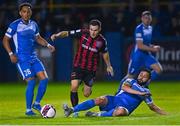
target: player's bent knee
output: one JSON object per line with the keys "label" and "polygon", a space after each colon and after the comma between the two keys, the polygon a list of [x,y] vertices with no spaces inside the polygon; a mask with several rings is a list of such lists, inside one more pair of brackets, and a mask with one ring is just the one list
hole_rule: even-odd
{"label": "player's bent knee", "polygon": [[41,80],[48,79],[47,73],[44,71],[40,71],[42,72],[38,72],[37,75],[38,79]]}
{"label": "player's bent knee", "polygon": [[71,84],[71,91],[76,92],[77,92],[78,88],[78,85],[74,84]]}
{"label": "player's bent knee", "polygon": [[163,69],[161,65],[159,64],[155,64],[151,65],[151,68],[159,74],[163,72]]}
{"label": "player's bent knee", "polygon": [[102,96],[95,99],[95,104],[99,106],[101,105],[105,105],[107,102],[107,98],[104,96]]}
{"label": "player's bent knee", "polygon": [[128,114],[125,109],[121,108],[118,108],[114,110],[113,115],[114,116],[127,116]]}
{"label": "player's bent knee", "polygon": [[71,91],[73,92],[77,92],[78,88],[79,87],[75,87],[71,86]]}
{"label": "player's bent knee", "polygon": [[88,97],[92,94],[88,92],[87,94],[85,91],[84,96],[86,97]]}

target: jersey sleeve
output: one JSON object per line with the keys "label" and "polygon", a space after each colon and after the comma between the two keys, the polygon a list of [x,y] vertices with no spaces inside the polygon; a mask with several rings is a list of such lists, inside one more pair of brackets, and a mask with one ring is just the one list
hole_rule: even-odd
{"label": "jersey sleeve", "polygon": [[16,33],[17,29],[17,25],[15,23],[11,23],[8,28],[5,34],[7,37],[12,38],[12,36]]}
{"label": "jersey sleeve", "polygon": [[102,40],[104,41],[101,49],[100,52],[105,53],[108,51],[107,44],[107,42],[105,38]]}
{"label": "jersey sleeve", "polygon": [[36,22],[35,25],[35,36],[38,36],[39,34],[39,28]]}
{"label": "jersey sleeve", "polygon": [[143,41],[143,34],[141,28],[142,27],[137,27],[135,31],[135,38],[136,42],[139,41]]}
{"label": "jersey sleeve", "polygon": [[152,97],[150,95],[148,98],[147,96],[144,100],[146,104],[150,104],[153,103]]}
{"label": "jersey sleeve", "polygon": [[131,86],[133,85],[135,81],[134,80],[134,79],[127,78],[123,83],[123,84],[127,84]]}
{"label": "jersey sleeve", "polygon": [[[150,104],[153,103],[152,97],[150,96],[147,97],[146,96],[144,100],[146,104]],[[149,89],[145,88],[144,88],[146,92],[149,92],[150,93]]]}

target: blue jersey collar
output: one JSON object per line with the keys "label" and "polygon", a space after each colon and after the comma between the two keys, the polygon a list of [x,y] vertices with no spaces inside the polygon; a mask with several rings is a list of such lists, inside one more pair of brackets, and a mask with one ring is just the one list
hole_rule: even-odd
{"label": "blue jersey collar", "polygon": [[21,17],[21,22],[26,25],[28,25],[31,21],[30,19],[27,24]]}
{"label": "blue jersey collar", "polygon": [[142,24],[144,29],[148,29],[150,25],[146,26],[143,22]]}

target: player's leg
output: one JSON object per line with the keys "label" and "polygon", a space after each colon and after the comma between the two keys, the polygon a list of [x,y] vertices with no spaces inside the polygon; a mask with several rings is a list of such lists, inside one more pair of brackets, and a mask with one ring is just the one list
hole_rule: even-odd
{"label": "player's leg", "polygon": [[70,97],[71,103],[73,107],[77,105],[79,101],[78,94],[79,83],[81,82],[82,74],[82,72],[80,68],[73,68],[73,72],[71,74],[71,86]]}
{"label": "player's leg", "polygon": [[84,87],[84,92],[83,93],[85,97],[89,97],[91,95],[92,91],[92,87],[88,86],[85,84]]}
{"label": "player's leg", "polygon": [[137,75],[141,68],[145,63],[144,58],[143,56],[135,56],[137,57],[133,57],[130,61],[128,65],[128,72],[126,76],[126,78],[133,78]]}
{"label": "player's leg", "polygon": [[[88,100],[84,102],[83,102],[80,104],[79,104],[72,108],[74,113],[75,112],[76,112],[88,110],[96,106],[101,106],[106,107],[106,106],[108,102],[108,98],[106,98],[111,96],[102,96],[100,97],[99,97],[95,99]],[[91,115],[92,117],[94,112],[90,112],[90,111],[86,113],[86,116],[90,116]]]}
{"label": "player's leg", "polygon": [[35,76],[35,74],[32,69],[30,64],[26,62],[22,63],[17,63],[17,67],[24,80],[27,82],[26,93],[26,115],[35,115],[35,114],[32,110],[32,104],[34,95],[35,81],[34,74]]}
{"label": "player's leg", "polygon": [[152,78],[151,76],[152,80],[153,80],[157,79],[160,74],[161,74],[163,70],[161,65],[159,64],[161,63],[154,63],[156,64],[152,64],[151,67],[153,70],[151,74],[152,74]]}
{"label": "player's leg", "polygon": [[149,55],[146,60],[146,66],[152,69],[151,75],[152,73],[151,78],[151,80],[153,80],[157,79],[159,75],[160,75],[163,70],[161,64],[156,60],[154,56],[150,55]]}
{"label": "player's leg", "polygon": [[32,105],[34,94],[35,82],[35,78],[27,78],[26,80],[27,84],[26,93],[26,115],[35,115],[35,114],[32,110]]}
{"label": "player's leg", "polygon": [[68,105],[66,104],[63,105],[64,113],[65,117],[67,117],[73,113],[78,113],[76,112],[87,110],[93,108],[95,106],[95,102],[92,98],[91,100],[88,100],[79,104],[75,105],[77,106],[72,107],[68,107]]}
{"label": "player's leg", "polygon": [[41,108],[40,103],[46,91],[48,82],[48,77],[44,67],[42,63],[40,63],[42,62],[38,60],[33,64],[33,68],[35,72],[37,77],[38,77],[39,81],[39,84],[37,93],[35,101],[33,105],[33,108],[39,111],[41,110]]}
{"label": "player's leg", "polygon": [[116,105],[114,103],[113,105],[114,97],[115,96],[102,96],[100,97],[95,99],[95,105],[98,106],[99,106],[100,111],[104,111],[102,112],[92,112],[90,111],[86,112],[85,116],[91,117],[98,116],[106,116],[104,117],[112,116],[114,109]]}
{"label": "player's leg", "polygon": [[85,84],[84,87],[84,95],[85,97],[89,97],[90,96],[92,92],[92,88],[95,77],[95,72],[92,72],[86,71],[83,77],[83,80]]}
{"label": "player's leg", "polygon": [[107,102],[107,98],[104,96],[94,99],[88,100],[77,105],[71,108],[66,105],[67,104],[63,105],[63,107],[65,116],[68,117],[70,114],[75,113],[81,111],[83,111],[88,110],[94,107],[95,106],[101,106],[99,105],[103,106],[101,105],[105,106]]}
{"label": "player's leg", "polygon": [[[123,104],[122,100],[118,97],[110,96],[106,96],[108,100],[105,106],[106,107],[101,107],[100,111],[101,109],[101,111],[105,110],[107,112],[102,112],[99,114],[97,115],[100,116],[106,117],[117,116],[123,116],[128,115],[129,111],[128,113],[128,110],[124,107],[120,105],[124,105]],[[118,106],[120,107],[117,107]]]}
{"label": "player's leg", "polygon": [[80,81],[81,80],[71,80],[71,90],[70,95],[71,103],[73,107],[77,105],[79,101],[78,94],[78,89]]}

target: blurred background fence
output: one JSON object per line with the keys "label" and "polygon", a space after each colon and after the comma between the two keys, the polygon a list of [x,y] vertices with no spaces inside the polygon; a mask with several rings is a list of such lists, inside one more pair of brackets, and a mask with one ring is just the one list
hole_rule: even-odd
{"label": "blurred background fence", "polygon": [[[44,1],[38,0],[29,0],[33,6],[33,12],[32,19],[38,22],[41,35],[48,40],[51,34],[63,30],[69,30],[83,28],[87,28],[89,20],[96,18],[102,22],[102,33],[108,41],[108,48],[110,53],[111,61],[115,71],[115,76],[112,78],[107,76],[105,72],[105,66],[101,58],[97,75],[97,80],[120,80],[126,73],[129,60],[130,51],[134,44],[133,38],[134,29],[139,22],[140,24],[140,16],[142,11],[149,10],[152,12],[153,20],[152,24],[154,28],[153,35],[154,44],[158,44],[162,46],[162,48],[160,52],[156,54],[156,58],[159,60],[163,67],[164,71],[159,80],[180,80],[180,0],[98,0],[48,0]],[[69,81],[72,67],[73,56],[76,50],[77,39],[73,38],[67,38],[63,39],[59,39],[52,43],[56,47],[56,51],[54,54],[50,54],[47,49],[39,47],[37,49],[39,55],[46,67],[49,76],[52,81]],[[19,17],[18,12],[18,4],[24,1],[20,0],[0,0],[0,82],[13,81],[18,81],[20,77],[16,70],[16,66],[10,62],[9,57],[2,46],[2,39],[7,28],[10,23]]]}

